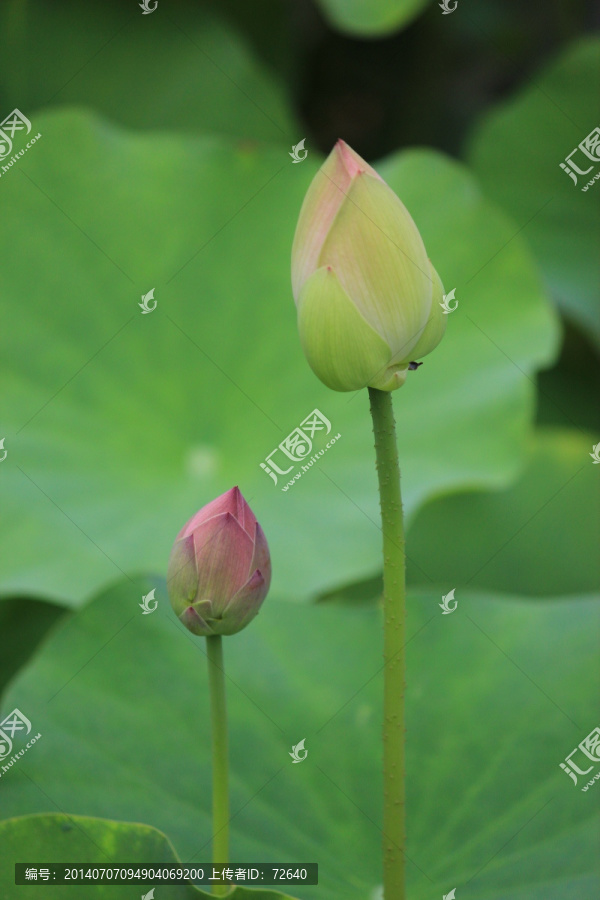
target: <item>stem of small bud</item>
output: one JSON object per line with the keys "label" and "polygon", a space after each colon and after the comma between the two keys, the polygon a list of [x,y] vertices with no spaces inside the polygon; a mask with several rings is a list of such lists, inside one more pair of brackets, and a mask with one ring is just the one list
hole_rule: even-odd
{"label": "stem of small bud", "polygon": [[[225,676],[222,642],[221,635],[206,636],[209,679],[211,718],[213,789],[212,801],[213,817],[213,862],[216,867],[228,866],[229,858],[229,800],[228,777],[228,743]],[[213,884],[213,893],[218,896],[225,896],[230,889],[227,885]]]}

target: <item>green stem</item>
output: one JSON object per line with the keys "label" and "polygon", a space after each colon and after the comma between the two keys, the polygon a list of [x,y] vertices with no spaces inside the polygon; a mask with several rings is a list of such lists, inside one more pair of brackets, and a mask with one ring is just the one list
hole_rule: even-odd
{"label": "green stem", "polygon": [[384,696],[383,753],[384,808],[383,819],[383,880],[385,900],[405,900],[405,734],[404,719],[405,675],[405,545],[399,467],[391,392],[368,388],[374,432],[382,521],[384,568]]}
{"label": "green stem", "polygon": [[[212,801],[213,811],[213,863],[217,866],[227,865],[229,860],[229,808],[228,785],[228,745],[225,674],[221,635],[206,636],[211,712],[213,791]],[[213,884],[213,893],[223,897],[229,889],[226,885]]]}

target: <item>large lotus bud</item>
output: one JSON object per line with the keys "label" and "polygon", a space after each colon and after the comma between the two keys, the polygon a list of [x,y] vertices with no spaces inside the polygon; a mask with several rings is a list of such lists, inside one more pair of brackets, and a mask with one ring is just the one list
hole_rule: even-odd
{"label": "large lotus bud", "polygon": [[238,487],[234,487],[205,506],[185,525],[176,538],[169,561],[167,582],[172,607],[184,625],[196,635],[231,635],[243,629],[257,614],[269,588],[271,577],[270,553],[264,533]]}
{"label": "large lotus bud", "polygon": [[292,250],[292,283],[302,347],[314,373],[330,388],[344,392],[368,386],[391,391],[404,383],[409,362],[432,351],[443,335],[447,319],[439,305],[443,294],[442,283],[429,261],[420,233],[404,205],[375,171],[343,141],[339,141],[309,186],[299,217]]}

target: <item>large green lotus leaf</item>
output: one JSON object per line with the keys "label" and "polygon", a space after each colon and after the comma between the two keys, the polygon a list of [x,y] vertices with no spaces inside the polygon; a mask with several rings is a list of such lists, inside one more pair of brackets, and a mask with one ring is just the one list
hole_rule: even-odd
{"label": "large green lotus leaf", "polygon": [[[596,700],[600,677],[595,657],[600,628],[597,598],[587,597],[536,603],[466,592],[453,615],[441,615],[438,590],[411,594],[408,606],[407,684],[408,874],[411,900],[425,900],[462,887],[471,900],[578,900],[598,894],[597,854],[598,823],[593,796],[578,789],[558,765],[597,725]],[[167,834],[183,862],[205,862],[210,852],[210,744],[205,645],[182,628],[167,607],[164,582],[155,583],[158,611],[145,617],[136,608],[137,596],[149,584],[124,582],[100,596],[62,625],[17,679],[2,706],[3,716],[17,707],[42,737],[0,777],[1,807],[5,816],[57,811],[147,823]],[[232,859],[319,863],[319,886],[294,889],[303,900],[324,896],[331,900],[369,900],[380,879],[380,778],[381,618],[379,612],[268,601],[249,628],[225,641],[231,747]],[[308,757],[294,765],[289,753],[304,738]]]}
{"label": "large green lotus leaf", "polygon": [[[407,578],[412,585],[440,583],[460,593],[468,586],[533,596],[546,596],[594,591],[600,582],[600,482],[591,457],[593,436],[567,429],[541,429],[534,435],[526,468],[513,485],[502,491],[461,493],[431,500],[418,511],[409,529],[407,541]],[[350,604],[378,603],[382,593],[382,578],[381,574],[349,584],[345,583],[321,595],[320,601]]]}
{"label": "large green lotus leaf", "polygon": [[[119,822],[60,814],[41,814],[0,821],[0,841],[3,849],[4,865],[0,872],[0,900],[13,900],[16,892],[22,900],[31,900],[39,897],[40,880],[14,888],[14,862],[47,864],[51,862],[90,863],[102,866],[125,862],[153,866],[166,865],[177,866],[180,861],[166,836],[146,825]],[[130,900],[133,895],[134,885],[145,892],[144,881],[127,885],[106,884],[85,886],[85,896],[94,900]],[[216,896],[190,885],[173,885],[165,884],[155,888],[165,900],[208,900]],[[227,896],[231,900],[294,900],[281,892],[262,890],[247,890],[240,888],[231,891]],[[70,885],[54,885],[45,883],[44,895],[49,900],[72,900],[74,887]]]}
{"label": "large green lotus leaf", "polygon": [[600,473],[590,457],[594,441],[579,432],[562,430],[539,431],[527,467],[515,484],[505,491],[455,495],[432,501],[418,513],[408,536],[409,576],[414,582],[432,581],[452,586],[471,585],[507,592],[543,596],[594,591],[600,583]]}
{"label": "large green lotus leaf", "polygon": [[186,132],[207,132],[296,144],[300,137],[281,83],[256,59],[240,34],[222,18],[198,4],[177,5],[161,3],[154,14],[143,15],[136,1],[131,4],[61,0],[50,5],[44,0],[7,0],[0,9],[0,96],[5,116],[16,106],[28,115],[49,104],[83,104],[130,128],[151,129],[171,128]]}
{"label": "large green lotus leaf", "polygon": [[326,17],[333,26],[343,32],[360,37],[375,37],[384,36],[409,24],[427,5],[427,0],[317,0]]}
{"label": "large green lotus leaf", "polygon": [[540,425],[556,427],[570,426],[594,434],[596,443],[600,427],[600,406],[598,399],[600,392],[600,369],[597,351],[584,333],[575,326],[566,326],[560,360],[550,369],[540,373],[537,380],[538,388],[537,421]]}
{"label": "large green lotus leaf", "polygon": [[[295,599],[371,572],[379,557],[381,538],[368,396],[330,392],[312,374],[301,352],[290,289],[289,256],[298,210],[320,160],[294,165],[284,149],[232,144],[223,139],[128,134],[78,112],[65,112],[34,118],[41,137],[0,179],[5,212],[0,228],[3,249],[2,430],[7,456],[0,464],[0,495],[3,506],[1,579],[3,590],[47,596],[74,603],[122,573],[165,570],[172,541],[184,522],[205,502],[237,483],[251,503],[272,545],[275,593]],[[491,487],[506,484],[519,470],[533,411],[534,385],[528,374],[552,358],[557,334],[554,316],[542,293],[533,263],[511,224],[482,199],[469,173],[440,154],[414,150],[381,167],[414,214],[447,287],[458,286],[459,309],[451,314],[445,340],[395,396],[407,513],[435,493],[463,487]],[[317,408],[341,438],[304,473],[298,463],[284,466],[282,450],[274,459],[296,479],[285,492],[285,477],[276,486],[259,464]],[[137,304],[153,288],[158,308],[144,315]],[[326,447],[327,437],[317,432],[309,460]]]}
{"label": "large green lotus leaf", "polygon": [[579,40],[511,99],[489,113],[474,133],[468,156],[488,195],[506,207],[522,227],[539,260],[548,284],[557,302],[567,315],[575,321],[600,345],[600,273],[597,262],[597,248],[600,243],[600,187],[597,181],[586,191],[582,190],[600,169],[600,162],[584,164],[585,157],[579,149],[572,159],[580,170],[592,167],[588,175],[578,175],[577,186],[559,165],[600,124],[600,96],[597,87],[600,76],[600,38],[593,37]]}
{"label": "large green lotus leaf", "polygon": [[64,608],[38,599],[9,597],[0,599],[0,635],[2,635],[2,653],[0,657],[0,695],[10,679],[32,654],[34,650],[49,630],[65,612]]}

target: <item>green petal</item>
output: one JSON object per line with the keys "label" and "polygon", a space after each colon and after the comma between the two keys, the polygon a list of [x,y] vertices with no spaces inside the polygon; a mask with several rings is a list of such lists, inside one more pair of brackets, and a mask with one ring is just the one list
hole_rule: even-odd
{"label": "green petal", "polygon": [[179,616],[186,607],[195,601],[198,587],[198,577],[194,550],[193,535],[188,537],[176,540],[171,552],[168,567],[167,584],[170,600],[175,613]]}
{"label": "green petal", "polygon": [[407,376],[408,368],[408,364],[400,364],[396,365],[391,365],[383,372],[371,381],[369,386],[384,391],[391,391],[395,390],[403,385]]}
{"label": "green petal", "polygon": [[444,290],[441,280],[433,265],[429,261],[433,289],[432,296],[432,306],[426,326],[416,345],[410,350],[410,358],[404,353],[402,362],[407,362],[418,359],[430,353],[439,344],[445,333],[448,315],[444,313],[441,305],[443,300]]}
{"label": "green petal", "polygon": [[339,391],[349,391],[363,388],[387,368],[391,355],[390,348],[365,320],[342,287],[335,272],[326,266],[317,270],[305,284],[298,301],[298,326],[303,350],[313,371],[331,389]]}
{"label": "green petal", "polygon": [[322,246],[340,207],[344,203],[353,178],[360,172],[368,172],[373,178],[381,180],[377,172],[342,140],[338,140],[333,149],[313,179],[305,196],[297,224],[292,250],[292,285],[294,298],[297,303],[304,282],[318,269],[318,261]]}
{"label": "green petal", "polygon": [[351,177],[345,166],[336,145],[316,174],[307,191],[300,212],[292,247],[292,288],[296,304],[306,280],[317,270],[320,252],[330,227],[344,199],[351,182]]}
{"label": "green petal", "polygon": [[355,177],[336,216],[320,254],[319,266],[329,265],[334,268],[344,289],[365,319],[388,343],[394,357],[408,354],[420,338],[431,309],[432,285],[427,254],[418,229],[403,204],[385,182],[365,173]]}

